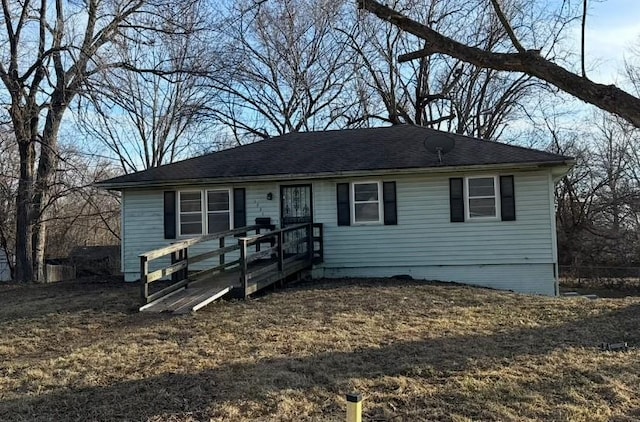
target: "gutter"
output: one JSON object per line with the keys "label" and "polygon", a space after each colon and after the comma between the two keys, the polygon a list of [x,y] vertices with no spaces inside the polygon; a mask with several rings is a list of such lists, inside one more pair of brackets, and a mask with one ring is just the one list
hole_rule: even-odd
{"label": "gutter", "polygon": [[430,174],[453,173],[487,170],[524,170],[563,167],[562,175],[566,174],[575,163],[575,160],[562,160],[564,161],[552,162],[510,163],[456,166],[446,166],[399,169],[382,169],[312,173],[284,174],[226,177],[183,179],[155,181],[144,181],[119,183],[97,182],[92,186],[110,190],[120,190],[132,188],[172,187],[178,185],[204,185],[254,182],[262,182],[320,179],[332,179],[342,177],[363,177],[393,175]]}

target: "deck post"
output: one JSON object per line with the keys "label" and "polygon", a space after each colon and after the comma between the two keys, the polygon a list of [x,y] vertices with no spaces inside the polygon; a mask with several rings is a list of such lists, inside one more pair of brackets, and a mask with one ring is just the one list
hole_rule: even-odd
{"label": "deck post", "polygon": [[318,229],[318,258],[319,262],[323,262],[323,256],[324,250],[323,241],[323,225],[320,223],[316,223],[315,225]]}
{"label": "deck post", "polygon": [[308,260],[311,261],[313,260],[313,250],[314,246],[313,237],[313,223],[309,223],[306,227],[305,229],[307,237],[307,252]]}
{"label": "deck post", "polygon": [[[171,253],[171,265],[175,264],[181,260],[181,251],[176,251]],[[180,280],[179,276],[181,275],[181,271],[171,274],[171,279],[172,283],[174,283]]]}
{"label": "deck post", "polygon": [[239,264],[240,268],[240,281],[242,292],[243,299],[247,297],[248,285],[248,278],[247,249],[247,238],[239,238],[240,246],[240,260]]}
{"label": "deck post", "polygon": [[141,295],[142,303],[146,305],[149,292],[149,286],[147,282],[147,278],[149,267],[148,260],[146,256],[140,256],[140,273],[141,291]]}
{"label": "deck post", "polygon": [[183,279],[188,279],[189,275],[188,260],[188,248],[184,248],[182,251],[182,258],[185,262],[184,275]]}
{"label": "deck post", "polygon": [[278,265],[278,269],[279,271],[283,271],[284,257],[284,235],[282,230],[280,230],[277,235],[277,251]]}
{"label": "deck post", "polygon": [[[223,253],[221,253],[219,257],[219,263],[221,266],[224,265],[225,261],[225,254]],[[225,244],[225,238],[224,236],[219,238],[219,246],[221,249],[224,248]]]}
{"label": "deck post", "polygon": [[[260,241],[257,241],[255,247],[256,252],[259,252],[260,250]],[[259,227],[257,227],[255,231],[257,236],[261,234],[261,228]]]}

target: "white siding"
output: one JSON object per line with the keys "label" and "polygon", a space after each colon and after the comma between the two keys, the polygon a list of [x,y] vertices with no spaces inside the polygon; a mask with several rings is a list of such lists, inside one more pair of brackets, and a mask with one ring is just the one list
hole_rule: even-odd
{"label": "white siding", "polygon": [[[134,281],[139,279],[139,255],[147,251],[165,246],[176,241],[164,239],[163,211],[163,194],[164,190],[173,190],[168,188],[163,190],[125,190],[122,196],[122,227],[123,233],[122,240],[123,270],[126,281]],[[277,183],[263,183],[251,185],[241,184],[221,186],[229,188],[240,187],[246,188],[247,224],[253,224],[256,217],[272,217],[272,221],[277,224],[277,218],[279,210],[279,189]],[[190,254],[197,254],[218,246],[216,241],[197,245],[190,250]],[[150,269],[153,270],[167,263],[167,259],[152,261]],[[212,185],[199,187],[198,189],[218,188],[222,187]],[[235,238],[228,238],[227,245],[237,242]],[[185,186],[174,187],[177,190],[194,188]],[[273,195],[273,200],[267,200],[267,195],[270,191]],[[213,261],[204,261],[200,266],[206,265]],[[234,259],[229,253],[228,260]]]}
{"label": "white siding", "polygon": [[457,223],[450,223],[449,204],[449,175],[431,176],[385,176],[380,180],[396,182],[398,224],[394,226],[373,225],[359,226],[336,226],[335,184],[345,180],[327,180],[314,183],[315,210],[314,221],[324,224],[325,244],[324,277],[385,276],[407,274],[417,279],[425,279],[463,282],[522,292],[554,295],[555,291],[554,265],[556,261],[553,231],[553,221],[549,177],[549,172],[514,173],[516,204],[516,221],[480,221]]}
{"label": "white siding", "polygon": [[138,255],[147,251],[164,246],[169,243],[164,240],[163,211],[163,191],[131,191],[125,190],[122,196],[122,228],[124,235],[122,244],[123,256],[123,268],[126,281],[133,281],[139,278],[140,263]]}
{"label": "white siding", "polygon": [[554,262],[552,243],[548,177],[546,173],[515,174],[514,178],[516,201],[516,221],[471,221],[451,224],[449,210],[449,176],[423,177],[386,177],[382,180],[396,180],[398,225],[394,226],[373,225],[353,226],[337,226],[336,220],[335,197],[336,181],[314,182],[315,210],[314,221],[324,224],[326,241],[325,259],[326,267],[386,266],[391,265],[452,265],[546,263]]}
{"label": "white siding", "polygon": [[[374,225],[337,226],[336,205],[336,183],[356,181],[360,179],[329,179],[312,181],[314,221],[324,224],[325,261],[320,272],[329,277],[354,276],[388,276],[407,273],[415,278],[465,282],[530,293],[554,294],[554,264],[556,260],[554,243],[551,185],[548,171],[504,173],[514,175],[516,206],[516,221],[486,221],[455,223],[449,222],[449,177],[454,175],[406,175],[386,176],[373,179],[396,182],[398,224],[394,226]],[[127,191],[123,196],[123,212],[125,272],[128,281],[138,278],[138,254],[168,244],[163,238],[163,191]],[[247,224],[252,224],[256,217],[271,217],[275,225],[279,224],[279,183],[237,184],[229,187],[246,187]],[[269,192],[273,193],[273,200],[266,200]],[[458,173],[454,177],[466,176]],[[373,180],[369,176],[362,180]]]}

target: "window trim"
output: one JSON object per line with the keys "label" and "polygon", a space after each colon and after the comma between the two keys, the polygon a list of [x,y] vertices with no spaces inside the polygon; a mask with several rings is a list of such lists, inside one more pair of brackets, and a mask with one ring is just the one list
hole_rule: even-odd
{"label": "window trim", "polygon": [[[231,188],[211,188],[207,189],[204,189],[204,196],[203,194],[204,205],[203,212],[204,210],[205,224],[204,231],[207,235],[214,233],[209,233],[208,220],[209,214],[220,214],[226,212],[228,213],[229,230],[233,229],[233,200],[231,190]],[[228,209],[225,211],[209,211],[208,206],[208,192],[221,192],[226,190],[228,201]]]}
{"label": "window trim", "polygon": [[[183,237],[199,236],[203,235],[203,231],[205,227],[205,223],[203,219],[203,195],[202,190],[188,189],[190,190],[178,190],[178,197],[176,203],[176,210],[178,230],[178,236]],[[197,211],[186,212],[183,214],[195,215],[199,213],[201,218],[201,229],[200,233],[182,234],[182,217],[183,213],[181,210],[181,205],[182,195],[188,193],[199,193],[200,195],[201,209],[198,213]]]}
{"label": "window trim", "polygon": [[[351,182],[350,187],[350,195],[351,217],[351,225],[382,225],[384,217],[383,214],[382,182],[378,180],[370,180],[366,181]],[[378,203],[378,221],[356,221],[356,215],[355,208],[356,202],[359,204],[362,203]],[[378,197],[377,201],[357,201],[355,199],[355,186],[364,184],[377,184]]]}
{"label": "window trim", "polygon": [[[465,221],[499,221],[501,218],[501,209],[499,175],[492,174],[490,175],[481,175],[465,176],[464,181],[464,194],[465,216]],[[469,197],[469,180],[474,179],[493,179],[494,187],[494,196],[479,196]],[[495,205],[495,216],[471,216],[470,209],[470,199],[486,199],[489,198],[493,198]]]}
{"label": "window trim", "polygon": [[[177,236],[181,238],[185,238],[208,235],[208,217],[209,213],[221,213],[227,211],[213,211],[209,212],[208,207],[207,193],[210,191],[226,191],[229,199],[229,206],[228,210],[229,216],[229,226],[231,230],[233,228],[234,218],[233,214],[234,210],[233,204],[232,189],[227,187],[221,188],[215,188],[198,189],[193,189],[177,190],[176,212],[177,220]],[[201,214],[201,233],[186,234],[182,233],[182,213],[180,210],[181,198],[183,193],[200,193],[201,205],[200,216]],[[183,214],[190,214],[194,215],[198,212],[187,212]]]}

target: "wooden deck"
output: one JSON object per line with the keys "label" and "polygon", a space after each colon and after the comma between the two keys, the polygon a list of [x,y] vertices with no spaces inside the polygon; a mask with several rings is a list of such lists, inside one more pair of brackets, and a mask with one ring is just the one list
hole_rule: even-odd
{"label": "wooden deck", "polygon": [[[244,230],[256,230],[254,226],[219,234],[219,247],[195,257],[189,257],[187,248],[198,242],[191,239],[181,244],[176,244],[140,255],[141,259],[142,305],[139,311],[150,312],[166,312],[180,314],[195,312],[210,303],[225,296],[244,298],[262,289],[311,267],[322,260],[322,229],[320,225],[305,224],[260,234],[259,228],[256,235],[239,239],[237,246],[224,246],[224,236]],[[208,258],[220,256],[219,265],[193,273],[188,270],[190,262],[200,262],[204,257]],[[173,264],[152,272],[148,272],[148,261],[171,254]],[[172,283],[154,293],[150,293],[149,285],[168,276],[172,276]],[[286,242],[283,233],[304,230],[306,235]],[[240,251],[240,259],[225,263],[224,254],[236,250]],[[272,246],[262,250],[260,247],[265,241]],[[256,248],[255,252],[249,252],[250,245]],[[318,228],[319,234],[315,235],[314,228]],[[210,241],[212,236],[208,236],[204,241]]]}

